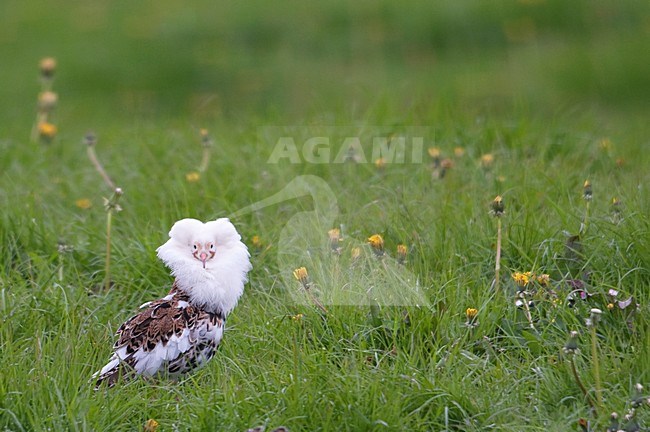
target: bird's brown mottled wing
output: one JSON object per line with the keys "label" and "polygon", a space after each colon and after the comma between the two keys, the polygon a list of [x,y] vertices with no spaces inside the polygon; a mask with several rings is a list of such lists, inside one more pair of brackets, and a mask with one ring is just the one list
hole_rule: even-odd
{"label": "bird's brown mottled wing", "polygon": [[220,313],[211,313],[191,304],[187,295],[174,287],[169,295],[146,305],[142,311],[125,322],[117,331],[118,339],[114,346],[114,353],[110,361],[98,374],[98,385],[105,381],[110,385],[114,384],[120,376],[132,372],[150,376],[165,371],[172,375],[180,375],[201,365],[211,358],[222,336],[224,320]]}
{"label": "bird's brown mottled wing", "polygon": [[158,342],[166,344],[173,335],[180,336],[185,328],[194,328],[202,312],[188,303],[186,296],[176,292],[171,299],[166,298],[152,302],[143,311],[131,318],[121,325],[117,332],[118,338],[114,346],[115,351],[125,345],[127,349],[126,353],[130,355],[142,347],[146,352],[153,350]]}

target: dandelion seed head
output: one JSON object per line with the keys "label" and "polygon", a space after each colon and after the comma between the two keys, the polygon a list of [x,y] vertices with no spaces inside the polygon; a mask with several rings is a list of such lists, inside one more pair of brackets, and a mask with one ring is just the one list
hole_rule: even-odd
{"label": "dandelion seed head", "polygon": [[563,348],[564,353],[568,355],[574,355],[578,350],[578,339],[579,333],[576,331],[571,331],[569,335],[569,338]]}
{"label": "dandelion seed head", "polygon": [[452,159],[446,158],[441,161],[440,166],[444,169],[449,169],[453,168],[454,164],[454,162]]}
{"label": "dandelion seed head", "polygon": [[57,93],[50,91],[44,91],[39,94],[38,99],[38,106],[41,111],[49,111],[53,109],[56,105],[58,101],[58,97]]}
{"label": "dandelion seed head", "polygon": [[90,131],[86,133],[84,137],[84,144],[85,144],[90,147],[95,145],[97,141],[96,135],[91,131]]}

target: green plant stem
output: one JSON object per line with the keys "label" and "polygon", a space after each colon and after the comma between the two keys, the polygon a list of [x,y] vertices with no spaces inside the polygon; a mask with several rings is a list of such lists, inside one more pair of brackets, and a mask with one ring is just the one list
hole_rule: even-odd
{"label": "green plant stem", "polygon": [[99,161],[97,157],[93,146],[89,145],[87,148],[87,153],[90,160],[93,165],[104,181],[109,187],[113,192],[116,188],[114,183],[108,175]]}
{"label": "green plant stem", "polygon": [[205,146],[203,150],[202,159],[199,169],[199,172],[204,173],[207,169],[209,164],[211,151],[210,153],[210,147]]}
{"label": "green plant stem", "polygon": [[106,233],[106,248],[105,271],[105,290],[110,290],[110,266],[111,244],[111,230],[112,214],[112,210],[109,209],[107,212]]}
{"label": "green plant stem", "polygon": [[58,279],[60,283],[63,279],[63,260],[59,254],[58,261],[59,261],[58,270]]}
{"label": "green plant stem", "polygon": [[581,235],[585,235],[587,232],[589,223],[590,209],[590,201],[586,201],[585,211],[585,215],[583,221],[583,222],[580,233]]}
{"label": "green plant stem", "polygon": [[595,405],[593,401],[586,388],[582,382],[576,369],[573,359],[570,359],[569,361],[574,378],[576,382],[594,413],[597,417],[597,410]]}
{"label": "green plant stem", "polygon": [[322,304],[311,292],[309,288],[305,287],[307,293],[310,298],[315,305],[325,314],[329,313],[328,312],[327,310]]}
{"label": "green plant stem", "polygon": [[602,395],[602,388],[601,383],[599,362],[596,330],[595,326],[591,326],[591,340],[592,362],[595,386],[596,396],[599,408],[603,406]]}
{"label": "green plant stem", "polygon": [[495,292],[499,293],[500,281],[500,272],[501,264],[500,266],[501,257],[502,227],[501,223],[501,219],[497,216],[497,242],[496,249],[495,272]]}
{"label": "green plant stem", "polygon": [[528,303],[528,299],[524,296],[523,295],[524,311],[524,312],[529,323],[529,325],[532,330],[536,330],[536,329],[533,323],[532,317]]}

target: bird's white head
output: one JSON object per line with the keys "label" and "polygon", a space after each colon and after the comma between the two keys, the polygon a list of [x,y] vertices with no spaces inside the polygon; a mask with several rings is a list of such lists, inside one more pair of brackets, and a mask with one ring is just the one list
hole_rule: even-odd
{"label": "bird's white head", "polygon": [[188,293],[193,301],[212,309],[220,309],[225,315],[234,308],[243,291],[243,286],[247,279],[247,274],[251,269],[248,251],[232,223],[226,217],[204,223],[195,219],[184,219],[175,223],[169,233],[170,239],[157,249],[157,255],[172,271],[179,286]]}

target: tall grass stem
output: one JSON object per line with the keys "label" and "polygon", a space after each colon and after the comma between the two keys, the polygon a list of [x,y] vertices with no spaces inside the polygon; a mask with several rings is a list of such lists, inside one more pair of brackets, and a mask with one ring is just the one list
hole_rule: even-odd
{"label": "tall grass stem", "polygon": [[502,228],[501,219],[497,217],[497,241],[496,248],[495,271],[495,292],[499,293],[500,287],[500,279],[501,257]]}
{"label": "tall grass stem", "polygon": [[107,209],[106,230],[106,247],[105,270],[105,280],[104,284],[105,290],[109,290],[111,285],[110,270],[111,248],[111,236],[112,214],[112,209]]}
{"label": "tall grass stem", "polygon": [[601,383],[600,370],[597,340],[596,327],[595,325],[591,327],[591,340],[592,362],[594,381],[597,402],[600,409],[603,405],[602,394],[602,387]]}

